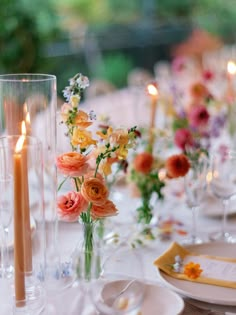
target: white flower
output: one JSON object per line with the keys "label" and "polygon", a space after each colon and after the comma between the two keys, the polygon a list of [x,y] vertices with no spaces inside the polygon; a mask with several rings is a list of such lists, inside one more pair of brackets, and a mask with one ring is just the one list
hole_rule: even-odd
{"label": "white flower", "polygon": [[83,89],[87,88],[89,85],[89,80],[87,76],[80,75],[77,79],[76,81],[79,87]]}

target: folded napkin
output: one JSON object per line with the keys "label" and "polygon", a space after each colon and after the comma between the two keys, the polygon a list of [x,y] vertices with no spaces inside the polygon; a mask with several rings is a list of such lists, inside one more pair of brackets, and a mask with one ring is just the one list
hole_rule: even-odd
{"label": "folded napkin", "polygon": [[[236,288],[236,259],[229,258],[202,254],[192,253],[185,248],[178,244],[179,243],[174,242],[163,254],[154,261],[154,265],[158,268],[174,278],[196,282],[233,288]],[[191,270],[185,274],[186,265],[191,266],[198,270],[202,270],[196,278],[191,278]],[[193,269],[192,275],[196,274]],[[195,264],[189,265],[190,262]]]}

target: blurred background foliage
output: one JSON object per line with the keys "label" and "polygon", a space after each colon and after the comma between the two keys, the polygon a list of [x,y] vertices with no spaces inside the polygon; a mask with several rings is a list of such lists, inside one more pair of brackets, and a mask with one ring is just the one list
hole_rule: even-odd
{"label": "blurred background foliage", "polygon": [[91,77],[107,79],[118,87],[125,86],[128,72],[134,67],[142,67],[152,70],[155,62],[161,59],[169,59],[171,46],[184,40],[193,28],[200,27],[220,37],[227,43],[235,42],[236,7],[235,0],[183,0],[179,1],[171,0],[33,0],[0,0],[0,73],[38,72],[53,73],[58,76],[59,89],[65,85],[65,80],[78,71],[84,72]]}

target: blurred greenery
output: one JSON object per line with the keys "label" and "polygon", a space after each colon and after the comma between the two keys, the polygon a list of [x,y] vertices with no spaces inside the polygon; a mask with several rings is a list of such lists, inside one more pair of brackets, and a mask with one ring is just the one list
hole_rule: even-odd
{"label": "blurred greenery", "polygon": [[54,10],[49,1],[45,0],[34,0],[33,4],[31,0],[0,0],[0,49],[1,53],[0,62],[0,72],[32,72],[40,69],[40,57],[45,44],[53,39],[57,37],[59,26],[58,18]]}
{"label": "blurred greenery", "polygon": [[100,78],[102,78],[108,81],[108,82],[112,82],[115,86],[119,88],[124,87],[125,83],[126,85],[127,76],[130,71],[134,66],[132,60],[128,57],[120,53],[115,53],[117,54],[108,54],[108,55],[104,57],[103,63],[99,63],[96,68],[95,71],[95,77]]}
{"label": "blurred greenery", "polygon": [[[151,30],[157,30],[159,26],[168,24],[174,27],[183,21],[187,21],[189,27],[200,27],[221,37],[227,42],[231,43],[235,41],[236,8],[234,0],[180,0],[58,0],[0,0],[0,73],[38,72],[53,73],[57,75],[63,83],[78,70],[88,75],[93,75],[110,81],[118,87],[123,86],[126,82],[126,76],[131,67],[142,66],[136,63],[135,54],[140,56],[153,59],[158,56],[149,54],[151,49],[162,50],[164,46],[155,47],[153,42],[148,42],[146,34],[151,35]],[[86,56],[85,38],[91,35],[105,41],[103,30],[109,32],[113,24],[119,27],[120,32],[110,32],[110,40],[113,48],[102,45],[97,48],[101,51],[101,62],[94,66],[94,71],[88,66]],[[135,35],[140,46],[132,46],[134,42],[130,35]],[[128,57],[127,47],[132,47],[132,52]],[[141,28],[141,25],[150,25],[150,29]],[[127,46],[122,48],[123,39],[127,41]],[[128,34],[126,26],[133,31]],[[154,44],[158,44],[159,36]],[[117,40],[121,42],[116,46]]]}

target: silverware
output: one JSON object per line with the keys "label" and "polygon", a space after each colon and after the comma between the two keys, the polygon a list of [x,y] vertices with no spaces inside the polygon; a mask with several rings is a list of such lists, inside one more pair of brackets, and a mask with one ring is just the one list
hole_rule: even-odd
{"label": "silverware", "polygon": [[115,294],[107,299],[105,302],[108,306],[112,306],[117,299],[119,297],[125,292],[126,292],[131,285],[138,280],[134,279],[130,281],[129,281],[123,289],[116,294]]}

